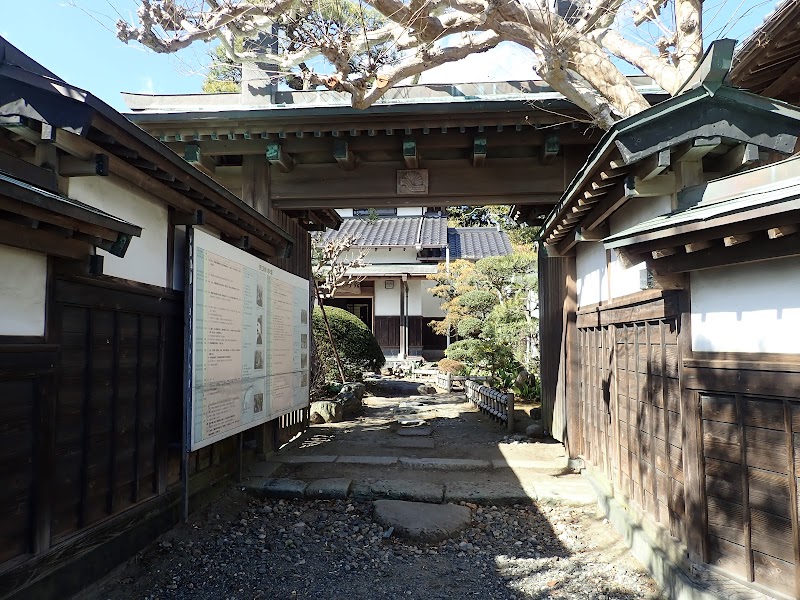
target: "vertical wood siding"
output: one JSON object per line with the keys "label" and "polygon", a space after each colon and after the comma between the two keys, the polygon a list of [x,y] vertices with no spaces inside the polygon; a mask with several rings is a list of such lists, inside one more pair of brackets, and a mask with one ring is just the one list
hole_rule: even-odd
{"label": "vertical wood siding", "polygon": [[174,406],[180,406],[180,377],[165,377],[166,354],[181,356],[182,338],[175,335],[182,312],[179,297],[161,298],[60,279],[56,283],[56,317],[61,338],[58,359],[58,389],[54,419],[54,468],[51,531],[54,543],[73,533],[159,493],[159,465],[165,466],[166,440],[158,438],[169,434],[159,426],[163,422],[174,423]]}
{"label": "vertical wood siding", "polygon": [[708,358],[691,360],[687,373],[687,385],[699,404],[701,417],[702,483],[705,498],[707,561],[739,577],[795,598],[800,598],[800,525],[798,521],[800,484],[800,364],[770,364],[775,356],[753,357],[746,363],[710,354]]}
{"label": "vertical wood siding", "polygon": [[[571,331],[574,327],[574,286],[570,285],[574,269],[574,258],[549,258],[540,250],[538,259],[540,330],[539,336],[541,396],[543,425],[555,439],[567,443],[568,396],[575,391],[570,387],[569,374],[569,362],[573,350],[570,346]],[[571,446],[571,454],[577,454],[577,435]]]}
{"label": "vertical wood siding", "polygon": [[[665,317],[657,319],[607,324],[591,327],[579,326],[579,341],[581,350],[580,379],[580,414],[583,425],[583,457],[604,474],[618,492],[643,511],[654,521],[666,527],[672,536],[682,540],[686,540],[685,504],[683,466],[683,425],[680,409],[680,382],[678,376],[679,355],[676,317]],[[639,307],[643,315],[648,307]]]}

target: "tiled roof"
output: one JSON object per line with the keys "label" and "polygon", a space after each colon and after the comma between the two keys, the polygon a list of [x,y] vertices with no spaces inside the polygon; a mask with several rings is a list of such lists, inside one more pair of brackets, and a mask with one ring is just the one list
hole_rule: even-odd
{"label": "tiled roof", "polygon": [[444,246],[448,244],[448,236],[447,219],[443,217],[424,217],[421,233],[421,239],[420,243],[425,247]]}
{"label": "tiled roof", "polygon": [[345,218],[338,231],[328,230],[324,235],[323,239],[328,240],[349,235],[355,236],[357,245],[367,247],[394,246],[414,246],[419,243],[424,247],[441,246],[447,244],[447,229],[446,218],[440,217],[382,217],[372,220],[364,218]]}
{"label": "tiled roof", "polygon": [[491,256],[507,255],[513,252],[510,241],[506,233],[491,227],[474,227],[470,228],[448,228],[448,239],[451,260],[460,258],[477,260]]}

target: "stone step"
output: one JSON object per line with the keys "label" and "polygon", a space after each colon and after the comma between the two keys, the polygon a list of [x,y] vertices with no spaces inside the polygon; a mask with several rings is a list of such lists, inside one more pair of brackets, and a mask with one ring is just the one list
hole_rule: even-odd
{"label": "stone step", "polygon": [[576,475],[574,481],[552,483],[552,477],[544,476],[536,479],[528,478],[517,481],[457,481],[436,482],[405,479],[391,479],[371,478],[361,479],[339,478],[321,478],[315,479],[250,477],[243,482],[245,489],[258,497],[306,499],[342,499],[351,498],[364,501],[382,499],[437,503],[453,503],[464,502],[485,505],[504,505],[559,502],[581,505],[594,502],[596,498],[588,482]]}
{"label": "stone step", "polygon": [[449,471],[458,470],[468,471],[502,469],[522,469],[527,470],[549,472],[555,470],[552,461],[511,458],[493,459],[472,459],[429,457],[413,457],[390,455],[296,455],[277,455],[269,457],[269,462],[297,465],[327,463],[359,465],[390,466],[412,469],[445,470]]}

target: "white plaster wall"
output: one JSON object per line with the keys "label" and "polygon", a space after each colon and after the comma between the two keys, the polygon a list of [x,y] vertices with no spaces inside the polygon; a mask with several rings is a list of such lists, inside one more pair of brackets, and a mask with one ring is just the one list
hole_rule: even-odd
{"label": "white plaster wall", "polygon": [[0,245],[0,335],[29,336],[43,336],[45,331],[45,312],[47,269],[47,255],[36,252]]}
{"label": "white plaster wall", "polygon": [[423,216],[423,207],[397,207],[397,217],[406,216]]}
{"label": "white plaster wall", "polygon": [[413,247],[395,248],[390,249],[386,248],[366,248],[367,253],[363,261],[369,264],[418,264],[417,255],[417,250]]}
{"label": "white plaster wall", "polygon": [[437,285],[435,281],[425,280],[421,282],[422,298],[422,315],[428,317],[444,317],[445,313],[441,309],[441,299],[434,296],[428,291]]}
{"label": "white plaster wall", "polygon": [[776,260],[691,272],[692,344],[693,350],[711,352],[758,352],[796,354],[800,353],[800,263],[795,257]]}
{"label": "white plaster wall", "polygon": [[408,283],[408,302],[407,315],[420,316],[423,314],[422,309],[422,280],[415,278],[409,278]]}
{"label": "white plaster wall", "polygon": [[[630,200],[609,218],[609,228],[612,235],[645,221],[670,212],[672,207],[672,199],[670,195],[650,198],[635,198]],[[609,274],[610,298],[615,299],[640,291],[641,272],[645,269],[645,262],[625,268],[621,262],[617,250],[612,250],[609,265]]]}
{"label": "white plaster wall", "polygon": [[400,316],[400,296],[402,285],[401,279],[392,279],[394,286],[392,289],[386,289],[385,284],[386,279],[379,279],[375,281],[374,296],[374,316]]}
{"label": "white plaster wall", "polygon": [[166,272],[168,213],[164,203],[129,185],[123,185],[109,177],[84,177],[70,179],[69,195],[75,199],[95,207],[142,228],[141,237],[132,239],[125,258],[118,258],[98,249],[98,254],[104,255],[104,270],[105,274],[163,287],[167,287]]}
{"label": "white plaster wall", "polygon": [[608,275],[606,263],[606,250],[601,242],[583,242],[576,245],[576,252],[577,298],[579,307],[590,305],[608,300]]}

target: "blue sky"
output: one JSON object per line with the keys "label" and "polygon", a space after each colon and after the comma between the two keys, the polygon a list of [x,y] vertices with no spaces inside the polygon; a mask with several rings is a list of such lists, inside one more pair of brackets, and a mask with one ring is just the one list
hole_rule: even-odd
{"label": "blue sky", "polygon": [[[0,0],[0,34],[27,54],[73,85],[86,89],[119,110],[126,110],[119,91],[155,93],[190,93],[200,91],[204,76],[204,66],[208,64],[209,45],[199,43],[175,55],[158,55],[135,44],[125,45],[115,38],[114,24],[120,14],[129,19],[136,9],[136,0]],[[526,66],[525,51],[510,43],[491,52],[471,57],[460,63],[439,68],[423,77],[422,82],[490,81],[531,78],[531,71]],[[747,36],[775,6],[777,0],[705,0],[707,42],[721,34],[741,40]]]}

